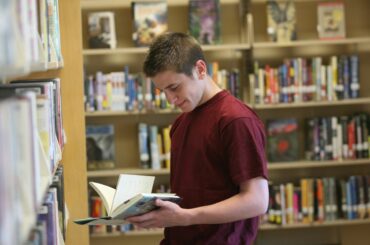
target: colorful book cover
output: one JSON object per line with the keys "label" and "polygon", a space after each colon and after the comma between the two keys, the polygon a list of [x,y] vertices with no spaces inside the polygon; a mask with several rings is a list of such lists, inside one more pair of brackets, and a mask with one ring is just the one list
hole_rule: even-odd
{"label": "colorful book cover", "polygon": [[286,1],[281,1],[269,0],[267,3],[267,19],[268,25],[267,32],[269,37],[271,41],[278,42],[288,42],[297,39],[296,26],[296,12],[294,3],[290,0]]}
{"label": "colorful book cover", "polygon": [[134,42],[136,46],[149,46],[154,39],[158,36],[164,33],[168,30],[167,15],[167,5],[166,1],[147,1],[145,2],[132,2],[131,8],[132,6],[133,29],[134,31],[132,37]]}
{"label": "colorful book cover", "polygon": [[327,2],[325,3],[319,3],[317,12],[318,20],[318,26],[317,26],[319,38],[322,39],[332,39],[345,38],[346,34],[345,21],[345,17],[344,4],[340,2]]}
{"label": "colorful book cover", "polygon": [[112,49],[116,48],[116,36],[115,27],[114,12],[93,12],[88,15],[88,38],[89,48],[108,48]]}
{"label": "colorful book cover", "polygon": [[268,148],[267,146],[268,154],[268,161],[272,162],[291,161],[298,160],[299,154],[298,129],[298,125],[296,119],[278,119],[276,120],[271,120],[267,122],[268,142]]}
{"label": "colorful book cover", "polygon": [[115,156],[114,130],[114,125],[108,124],[106,125],[88,125],[86,128],[86,147],[87,153],[88,169],[101,169],[112,168],[116,165],[114,164]]}
{"label": "colorful book cover", "polygon": [[190,34],[198,40],[202,44],[217,44],[221,42],[220,11],[220,4],[219,0],[205,0],[201,1],[197,0],[189,0],[189,30]]}

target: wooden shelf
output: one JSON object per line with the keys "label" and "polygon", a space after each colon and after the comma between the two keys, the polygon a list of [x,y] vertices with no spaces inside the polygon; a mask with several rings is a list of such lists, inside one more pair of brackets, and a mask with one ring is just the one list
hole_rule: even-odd
{"label": "wooden shelf", "polygon": [[[83,51],[83,55],[86,56],[107,55],[129,54],[143,54],[147,53],[148,49],[148,47],[125,47],[127,48],[105,49],[84,49]],[[216,51],[220,51],[241,50],[246,50],[250,49],[250,45],[246,43],[238,43],[234,44],[229,44],[207,45],[202,45],[202,47],[203,51],[207,52]]]}
{"label": "wooden shelf", "polygon": [[[81,0],[81,9],[86,10],[107,9],[112,9],[127,8],[131,7],[131,1],[115,0]],[[171,6],[187,6],[188,4],[188,0],[167,0],[168,5]],[[240,0],[220,0],[221,4],[238,4]]]}
{"label": "wooden shelf", "polygon": [[169,169],[161,169],[157,170],[149,169],[129,168],[123,168],[119,169],[101,170],[88,171],[87,173],[87,177],[89,178],[96,177],[116,177],[120,174],[130,174],[149,175],[169,175],[170,172]]}
{"label": "wooden shelf", "polygon": [[252,47],[256,49],[277,48],[301,47],[309,46],[330,45],[345,45],[352,44],[356,45],[357,44],[370,43],[370,37],[356,37],[352,38],[348,38],[335,40],[320,40],[316,39],[310,40],[301,40],[293,41],[285,43],[267,42],[253,42]]}
{"label": "wooden shelf", "polygon": [[164,229],[161,229],[157,228],[159,229],[145,230],[141,230],[125,232],[108,233],[102,234],[91,234],[90,237],[92,238],[108,237],[112,237],[131,236],[146,236],[159,235],[163,235]]}
{"label": "wooden shelf", "polygon": [[303,108],[311,107],[332,106],[336,106],[353,105],[370,104],[370,98],[358,98],[356,99],[350,99],[335,101],[315,101],[305,102],[285,103],[271,104],[251,105],[254,109],[258,110],[275,109],[282,109]]}
{"label": "wooden shelf", "polygon": [[85,112],[85,116],[88,117],[103,117],[122,116],[136,116],[140,115],[141,116],[159,114],[179,114],[180,112],[179,110],[167,109],[164,109],[160,110],[153,110],[133,111],[103,111],[89,112]]}
{"label": "wooden shelf", "polygon": [[285,170],[289,169],[308,168],[320,168],[337,167],[344,166],[365,165],[369,165],[370,167],[370,158],[366,159],[362,159],[344,160],[340,160],[336,161],[332,160],[324,161],[305,161],[283,162],[269,163],[267,168],[271,171],[272,170]]}
{"label": "wooden shelf", "polygon": [[[346,160],[332,161],[334,160],[326,161],[303,161],[287,162],[283,162],[269,163],[267,168],[271,171],[278,170],[283,170],[303,168],[322,168],[346,166],[363,165],[370,165],[370,158],[368,159],[360,159]],[[170,173],[170,169],[162,169],[156,170],[150,169],[128,168],[123,168],[119,169],[97,170],[87,172],[87,176],[91,178],[92,177],[116,177],[120,174],[130,174],[167,175]]]}
{"label": "wooden shelf", "polygon": [[[298,3],[311,2],[316,3],[321,1],[322,2],[327,0],[293,0],[294,3]],[[266,4],[268,0],[251,0],[251,3],[254,4]],[[279,1],[283,2],[286,0],[277,0],[279,3]]]}
{"label": "wooden shelf", "polygon": [[[317,228],[324,227],[350,226],[355,225],[365,225],[370,224],[370,219],[359,219],[355,220],[344,220],[326,221],[321,223],[317,222],[306,224],[295,224],[283,225],[264,224],[259,227],[259,231],[267,231],[287,229]],[[91,234],[90,237],[93,238],[117,237],[128,236],[144,236],[163,235],[163,229],[155,229],[151,230],[145,230],[133,231],[122,233],[115,233],[95,234]]]}
{"label": "wooden shelf", "polygon": [[370,219],[357,219],[355,220],[340,220],[330,221],[320,222],[316,222],[305,224],[301,223],[297,224],[282,225],[264,224],[259,227],[259,230],[264,231],[274,230],[289,229],[306,228],[310,228],[317,227],[315,228],[326,227],[346,226],[357,225],[366,225],[370,224]]}

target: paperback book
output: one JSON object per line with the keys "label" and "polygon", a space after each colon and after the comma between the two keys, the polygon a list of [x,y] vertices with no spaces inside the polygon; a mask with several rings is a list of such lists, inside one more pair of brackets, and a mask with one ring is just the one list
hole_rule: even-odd
{"label": "paperback book", "polygon": [[112,49],[116,48],[116,36],[115,27],[114,12],[93,12],[88,15],[88,38],[89,48],[107,48]]}
{"label": "paperback book", "polygon": [[346,34],[345,21],[344,4],[340,2],[327,2],[323,3],[318,3],[318,10],[317,14],[318,18],[318,26],[317,26],[319,38],[322,39],[334,39],[345,38]]}
{"label": "paperback book", "polygon": [[145,1],[141,2],[132,2],[132,9],[133,27],[134,31],[132,37],[134,42],[136,46],[146,46],[150,45],[153,40],[158,36],[162,34],[167,31],[168,27],[167,18],[167,5],[166,1]]}
{"label": "paperback book", "polygon": [[115,158],[115,154],[114,131],[114,126],[110,124],[104,125],[87,125],[86,130],[86,144],[88,167],[89,170],[98,169],[103,169],[112,168],[116,165],[114,164]]}
{"label": "paperback book", "polygon": [[298,127],[296,119],[280,119],[272,120],[268,121],[267,125],[268,139],[268,161],[272,162],[291,161],[298,160],[299,145],[298,140]]}
{"label": "paperback book", "polygon": [[189,0],[189,30],[190,34],[198,40],[202,44],[217,44],[221,42],[220,11],[220,4],[219,0],[205,0],[201,1],[197,0]]}
{"label": "paperback book", "polygon": [[267,32],[269,37],[271,41],[278,42],[288,42],[297,39],[296,26],[296,12],[294,3],[290,0],[284,1],[277,1],[269,0],[267,3],[267,11],[268,27]]}
{"label": "paperback book", "polygon": [[99,217],[92,217],[75,220],[74,222],[81,225],[97,225],[101,224],[110,225],[127,224],[126,218],[143,214],[159,208],[155,204],[155,200],[159,198],[159,199],[176,203],[180,202],[181,198],[173,193],[151,193],[154,181],[154,176],[129,175],[127,174],[121,174],[119,177],[116,189],[105,185],[93,182],[90,182],[91,187],[96,191],[103,201],[103,204],[107,212],[107,216]]}

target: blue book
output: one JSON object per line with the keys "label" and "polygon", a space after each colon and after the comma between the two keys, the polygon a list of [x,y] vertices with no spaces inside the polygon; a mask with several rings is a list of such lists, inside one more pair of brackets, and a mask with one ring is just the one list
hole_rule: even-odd
{"label": "blue book", "polygon": [[92,217],[74,220],[75,224],[86,225],[97,225],[101,224],[110,225],[118,225],[127,223],[126,218],[143,214],[159,208],[155,204],[156,199],[177,203],[181,202],[181,198],[173,193],[151,193],[154,181],[154,176],[149,176],[135,175],[121,174],[119,177],[116,189],[96,182],[90,182],[91,187],[95,190],[103,201],[103,205],[107,211],[108,216],[94,218]]}

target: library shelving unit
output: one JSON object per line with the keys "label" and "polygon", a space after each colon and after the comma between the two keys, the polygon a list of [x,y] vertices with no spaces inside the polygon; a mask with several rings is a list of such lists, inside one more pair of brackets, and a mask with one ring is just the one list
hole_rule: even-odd
{"label": "library shelving unit", "polygon": [[[88,228],[74,225],[72,221],[80,217],[86,217],[88,208],[86,201],[87,199],[86,181],[85,138],[84,134],[85,128],[84,122],[83,95],[83,86],[82,77],[83,73],[82,52],[82,44],[81,46],[82,34],[81,27],[75,24],[81,19],[80,4],[80,0],[72,0],[70,1],[59,1],[59,12],[61,43],[62,54],[64,59],[63,65],[48,63],[48,70],[36,68],[37,72],[33,72],[28,74],[17,74],[6,80],[23,79],[21,80],[34,79],[55,78],[57,77],[61,79],[61,89],[62,105],[63,123],[65,135],[68,140],[65,145],[62,154],[62,159],[59,164],[63,165],[64,173],[64,192],[66,207],[68,211],[68,221],[66,232],[65,244],[89,244]],[[16,4],[26,4],[23,0]],[[35,0],[30,2],[37,4]],[[21,15],[18,11],[16,15]],[[3,117],[8,117],[8,114]]]}
{"label": "library shelving unit", "polygon": [[[347,37],[345,39],[325,41],[318,39],[316,29],[317,5],[321,0],[295,0],[298,40],[283,44],[268,41],[267,29],[266,0],[251,0],[247,1],[229,0],[221,0],[221,29],[222,45],[203,45],[208,62],[217,61],[222,69],[240,68],[244,101],[256,110],[262,119],[295,117],[302,121],[305,117],[350,115],[355,112],[370,112],[370,86],[368,82],[370,59],[370,25],[366,18],[370,2],[366,0],[352,1],[344,1],[345,5]],[[247,76],[249,64],[256,60],[262,63],[281,63],[284,58],[339,55],[357,53],[360,59],[360,98],[330,102],[323,101],[285,104],[261,105],[252,103],[249,96]],[[131,73],[139,73],[148,48],[144,47],[136,47],[132,41],[133,25],[131,17],[131,1],[107,0],[81,0],[83,47],[82,51],[86,75],[94,74],[98,71],[106,72],[122,71],[124,66],[129,65]],[[169,169],[148,170],[140,169],[137,125],[141,122],[163,126],[169,125],[178,114],[178,111],[119,112],[103,111],[103,112],[85,112],[86,124],[113,124],[115,128],[115,169],[87,171],[87,179],[115,185],[119,174],[124,173],[156,175],[156,183],[169,183]],[[330,222],[279,226],[273,225],[264,225],[260,227],[260,233],[255,244],[362,244],[365,240],[370,224],[368,220],[338,220]],[[269,175],[273,182],[284,183],[306,177],[323,177],[328,176],[343,177],[352,175],[369,173],[370,159],[364,159],[333,161],[304,161],[302,152],[302,160],[295,162],[282,162],[269,164]],[[117,48],[113,49],[88,49],[88,34],[87,17],[89,13],[96,11],[113,11],[115,15]],[[162,229],[152,231],[135,231],[122,234],[90,234],[90,244],[121,244],[156,244],[161,240],[163,233]],[[168,0],[168,19],[169,31],[188,32],[188,0]],[[299,136],[303,143],[304,132],[300,129]],[[244,11],[250,12],[247,18]]]}
{"label": "library shelving unit", "polygon": [[[135,73],[141,72],[144,58],[148,47],[136,47],[132,40],[133,26],[131,15],[131,1],[119,1],[115,0],[101,1],[81,0],[83,35],[83,53],[86,75],[94,74],[98,71],[107,72],[122,71],[125,64],[129,66],[130,72]],[[169,169],[149,170],[140,169],[138,142],[138,124],[142,122],[162,126],[167,126],[179,115],[179,111],[160,110],[162,111],[120,112],[86,112],[86,124],[113,124],[115,132],[115,162],[116,168],[112,170],[102,170],[88,171],[88,179],[110,183],[114,185],[119,174],[124,173],[143,174],[156,176],[155,184],[169,183]],[[245,63],[245,57],[244,53],[250,51],[250,43],[245,41],[244,24],[240,17],[240,4],[238,0],[220,0],[221,6],[222,29],[221,33],[222,45],[204,45],[205,55],[210,62],[218,61],[220,69],[230,69],[237,68],[241,71]],[[87,39],[88,34],[87,21],[88,14],[95,11],[113,11],[115,16],[117,43],[117,49],[89,49]],[[108,241],[112,244],[119,243],[123,238],[126,244],[155,244],[159,242],[162,236],[162,232],[141,232],[137,235],[117,236],[112,237],[108,234],[101,236],[93,234],[90,238],[91,244],[102,244]],[[168,31],[188,32],[188,0],[168,0]]]}
{"label": "library shelving unit", "polygon": [[[346,30],[346,38],[335,40],[319,40],[317,33],[317,6],[320,0],[295,0],[297,40],[285,43],[277,43],[269,41],[267,30],[267,0],[250,0],[249,10],[252,17],[250,24],[251,33],[252,57],[251,62],[257,61],[261,64],[267,64],[271,65],[282,64],[285,58],[295,58],[299,57],[308,58],[320,56],[324,60],[333,55],[348,55],[355,54],[359,56],[359,62],[360,97],[356,99],[333,101],[319,101],[278,104],[251,104],[263,120],[282,118],[297,118],[298,122],[302,123],[304,118],[351,115],[358,112],[370,113],[370,88],[368,83],[370,59],[370,27],[366,11],[370,6],[368,1],[343,1],[345,8]],[[260,244],[364,244],[368,236],[367,232],[370,226],[369,219],[363,220],[338,220],[330,222],[307,224],[296,224],[280,226],[272,225],[263,225],[255,243]],[[297,181],[302,178],[329,177],[344,177],[352,175],[365,175],[369,173],[370,167],[369,159],[363,159],[332,161],[308,161],[269,163],[271,181],[278,183],[284,183]],[[305,142],[305,130],[299,130],[299,142]],[[303,160],[303,149],[300,149]],[[305,128],[300,123],[298,127]]]}

